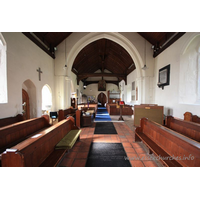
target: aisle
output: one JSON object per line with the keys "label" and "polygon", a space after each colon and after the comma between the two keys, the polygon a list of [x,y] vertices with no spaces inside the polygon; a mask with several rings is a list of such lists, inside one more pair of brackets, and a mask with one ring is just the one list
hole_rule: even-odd
{"label": "aisle", "polygon": [[111,120],[110,116],[106,108],[104,107],[98,107],[96,115],[94,122],[110,122]]}

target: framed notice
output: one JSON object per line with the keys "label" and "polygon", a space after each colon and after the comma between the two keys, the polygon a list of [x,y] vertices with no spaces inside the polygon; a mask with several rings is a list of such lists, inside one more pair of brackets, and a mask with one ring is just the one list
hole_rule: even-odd
{"label": "framed notice", "polygon": [[168,65],[164,67],[159,70],[158,85],[158,87],[162,87],[163,90],[164,86],[166,86],[170,84],[170,65]]}

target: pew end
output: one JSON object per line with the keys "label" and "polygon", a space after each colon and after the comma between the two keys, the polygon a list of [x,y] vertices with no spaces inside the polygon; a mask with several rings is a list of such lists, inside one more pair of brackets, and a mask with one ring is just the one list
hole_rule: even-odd
{"label": "pew end", "polygon": [[6,151],[2,153],[1,158],[2,163],[2,167],[22,167],[26,166],[24,164],[24,158],[23,154],[22,154],[16,149],[6,149]]}

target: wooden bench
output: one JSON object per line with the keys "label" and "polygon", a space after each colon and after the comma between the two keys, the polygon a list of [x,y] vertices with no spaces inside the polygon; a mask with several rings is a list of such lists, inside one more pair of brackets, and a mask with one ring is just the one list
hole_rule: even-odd
{"label": "wooden bench", "polygon": [[0,119],[0,127],[2,127],[10,125],[18,122],[23,121],[23,115],[19,114],[14,117],[9,117]]}
{"label": "wooden bench", "polygon": [[73,107],[71,107],[67,109],[62,110],[64,109],[60,109],[58,112],[58,122],[64,119],[65,119],[70,116],[75,117],[75,111],[78,110],[73,108]]}
{"label": "wooden bench", "polygon": [[9,148],[15,145],[24,140],[31,135],[35,134],[39,131],[49,127],[50,126],[52,126],[49,123],[49,116],[47,115],[43,115],[42,117],[38,118],[31,119],[22,121],[17,123],[0,128],[0,153],[2,153],[7,148]]}
{"label": "wooden bench", "polygon": [[181,119],[175,118],[172,116],[167,116],[166,119],[165,126],[177,132],[182,134],[187,137],[188,137],[198,142],[200,142],[200,124],[188,121],[183,120]]}
{"label": "wooden bench", "polygon": [[200,143],[197,142],[193,140],[163,126],[155,122],[149,120],[143,117],[140,121],[140,127],[135,128],[135,140],[137,141],[141,141],[148,147],[150,151],[149,153],[154,153],[165,166],[174,167],[186,166],[191,167],[195,167],[200,166]]}
{"label": "wooden bench", "polygon": [[190,112],[185,112],[184,115],[184,120],[193,122],[198,123],[200,124],[200,117],[199,117],[196,115],[194,115]]}
{"label": "wooden bench", "polygon": [[38,133],[38,134],[31,137],[11,148],[6,150],[2,155],[2,166],[5,167],[36,167],[40,166],[45,167],[49,167],[56,166],[61,160],[64,154],[66,153],[67,149],[57,149],[56,151],[55,146],[72,130],[78,130],[78,129],[74,124],[74,120],[71,116],[66,119],[61,121],[56,124],[53,125],[47,129]]}

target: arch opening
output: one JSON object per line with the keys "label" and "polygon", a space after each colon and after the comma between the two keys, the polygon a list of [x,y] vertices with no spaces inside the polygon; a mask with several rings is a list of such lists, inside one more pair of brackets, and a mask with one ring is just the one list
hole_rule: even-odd
{"label": "arch opening", "polygon": [[51,89],[48,84],[47,84],[43,86],[42,91],[42,110],[43,114],[48,114],[50,111],[52,107],[52,93]]}
{"label": "arch opening", "polygon": [[29,79],[27,79],[27,80],[23,82],[22,87],[22,89],[26,91],[29,97],[29,101],[30,113],[30,118],[34,118],[37,117],[37,102],[36,87],[33,82]]}

